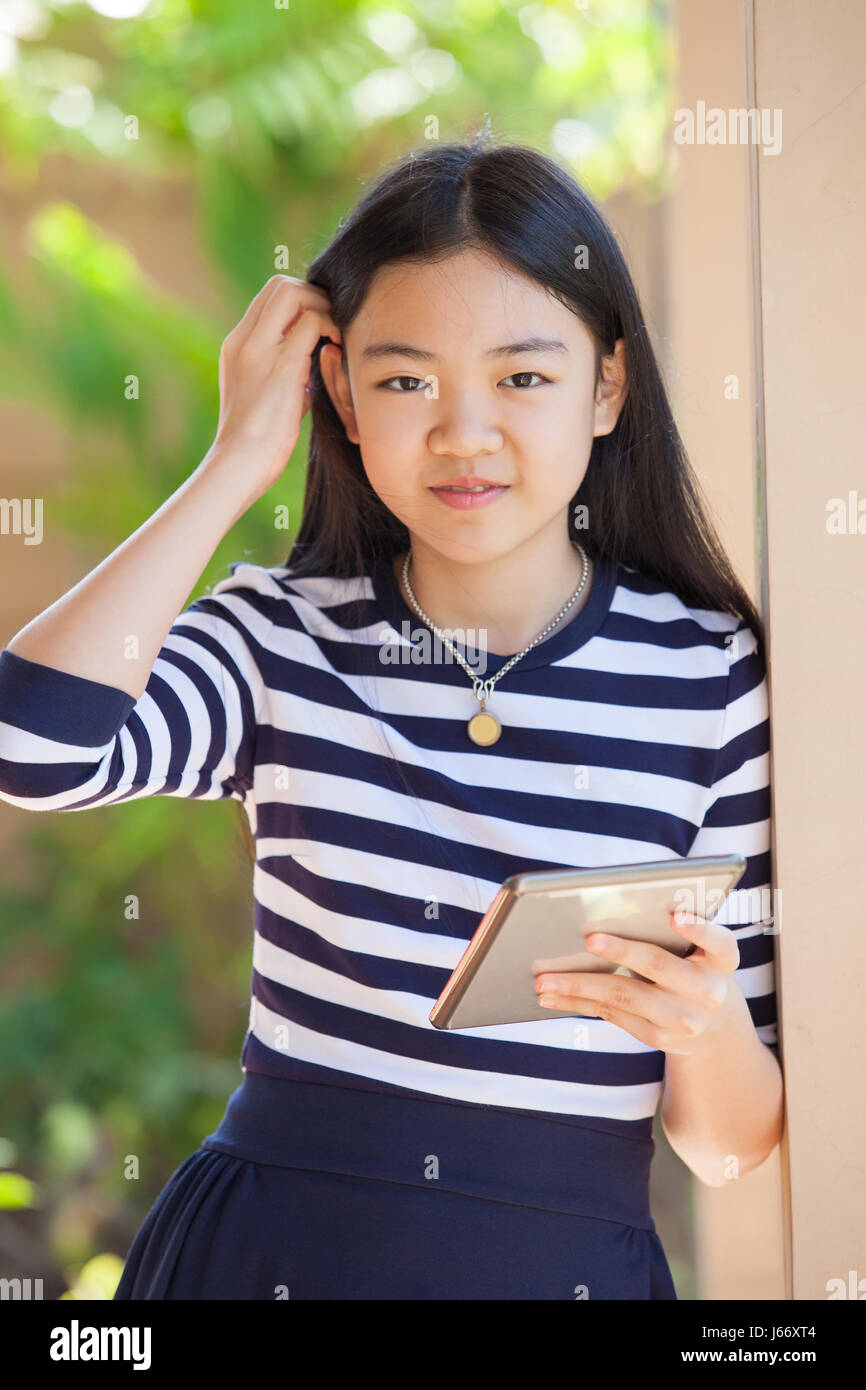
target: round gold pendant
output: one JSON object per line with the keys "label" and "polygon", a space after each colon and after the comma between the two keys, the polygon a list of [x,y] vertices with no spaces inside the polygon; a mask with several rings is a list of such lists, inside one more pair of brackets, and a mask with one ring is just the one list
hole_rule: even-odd
{"label": "round gold pendant", "polygon": [[470,738],[477,744],[483,746],[489,746],[493,744],[499,739],[501,732],[501,726],[496,718],[488,712],[482,710],[476,714],[468,721],[467,728]]}

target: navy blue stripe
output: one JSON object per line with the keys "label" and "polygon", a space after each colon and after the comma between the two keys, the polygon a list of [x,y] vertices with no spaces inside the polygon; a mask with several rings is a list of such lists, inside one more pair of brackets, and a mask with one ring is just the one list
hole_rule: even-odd
{"label": "navy blue stripe", "polygon": [[[90,780],[94,771],[94,763],[66,762],[34,765],[0,758],[0,786],[5,797],[30,798],[36,801],[49,799],[72,790]],[[74,810],[80,802],[74,805],[57,808],[61,810]],[[33,810],[43,809],[36,805]]]}
{"label": "navy blue stripe", "polygon": [[769,751],[769,719],[765,719],[762,723],[744,731],[724,745],[719,751],[714,782],[719,782],[740,768],[744,763],[760,757]]}
{"label": "navy blue stripe", "polygon": [[735,658],[731,663],[729,675],[730,679],[725,703],[731,704],[760,685],[765,675],[765,666],[757,651],[753,651],[738,657],[734,646]]}
{"label": "navy blue stripe", "polygon": [[252,988],[255,998],[280,1017],[317,1032],[374,1049],[445,1066],[592,1085],[625,1087],[658,1082],[664,1073],[664,1054],[657,1049],[642,1053],[609,1053],[581,1048],[508,1042],[474,1037],[471,1030],[460,1033],[421,1028],[314,997],[266,979],[254,968],[252,972]]}
{"label": "navy blue stripe", "polygon": [[775,990],[769,994],[747,998],[746,1001],[753,1023],[755,1027],[768,1026],[777,1022]]}
{"label": "navy blue stripe", "polygon": [[[774,935],[769,932],[762,932],[755,935],[742,937],[736,936],[739,953],[741,969],[747,969],[767,964],[774,961]],[[746,924],[738,923],[729,928],[735,933],[746,929]]]}
{"label": "navy blue stripe", "polygon": [[[366,704],[338,676],[400,680],[413,679],[423,683],[430,703],[430,685],[467,690],[467,719],[473,708],[471,679],[456,661],[381,661],[382,646],[372,643],[354,643],[318,635],[313,640],[325,663],[321,668],[276,652],[263,653],[263,677],[270,688],[304,696],[338,708],[368,712]],[[724,711],[728,675],[694,677],[610,672],[560,664],[522,670],[522,661],[506,675],[508,693],[631,708],[694,711]],[[297,628],[297,623],[280,618],[274,626]],[[401,716],[382,714],[398,727]],[[644,630],[641,640],[646,643],[651,635]],[[433,724],[436,716],[431,708],[428,716]]]}
{"label": "navy blue stripe", "polygon": [[[506,724],[496,748],[512,758],[568,768],[567,785],[572,784],[574,767],[609,768],[675,778],[709,788],[715,780],[716,748],[704,748],[552,730],[525,729]],[[283,730],[264,723],[259,731],[257,761],[333,773],[400,790],[406,785],[402,778],[410,779],[413,793],[449,805],[463,806],[476,789],[470,784],[455,781],[437,769],[403,761],[384,741],[379,754],[294,730]],[[415,718],[424,747],[467,753],[467,735],[463,722],[427,716],[399,717],[403,726]],[[496,785],[480,785],[478,795],[493,798],[496,805],[507,806]],[[398,721],[390,714],[382,720],[395,729]],[[294,692],[309,700],[310,690]],[[471,705],[467,706],[467,720],[474,711]]]}
{"label": "navy blue stripe", "polygon": [[[361,920],[369,920],[399,927],[406,927],[408,912],[419,915],[418,929],[433,935],[445,935],[468,941],[478,924],[480,914],[440,900],[438,905],[439,917],[429,920],[423,917],[424,896],[409,901],[403,894],[360,883],[346,882],[310,872],[305,868],[303,859],[287,855],[260,858],[261,870],[293,889],[321,909]],[[260,913],[269,913],[269,909],[260,903],[255,906]]]}
{"label": "navy blue stripe", "polygon": [[703,826],[709,828],[744,826],[762,822],[770,817],[770,791],[768,786],[748,792],[723,796],[717,799],[705,815]]}
{"label": "navy blue stripe", "polygon": [[[558,867],[589,868],[596,865],[565,862],[560,859],[492,849],[480,845],[464,846],[452,839],[415,829],[335,810],[306,806],[297,808],[281,834],[404,861],[412,866],[417,882],[424,886],[416,871],[423,865],[465,874],[470,868],[473,875],[500,882],[514,873],[544,871]],[[599,802],[583,801],[575,803],[570,830],[618,837],[624,840],[649,841],[684,857],[695,832],[694,826],[662,813]],[[283,855],[265,856],[261,862],[279,877],[278,862]],[[266,834],[264,817],[259,819],[259,834]],[[536,824],[552,824],[542,815]]]}
{"label": "navy blue stripe", "polygon": [[[771,883],[771,850],[748,856],[745,871],[736,886],[736,891],[759,888]],[[733,846],[730,852],[739,852]],[[738,925],[746,925],[744,922]]]}
{"label": "navy blue stripe", "polygon": [[653,621],[631,613],[612,611],[604,625],[604,639],[627,643],[640,643],[670,651],[699,651],[703,648],[726,650],[725,632],[706,629],[692,619],[682,618],[659,621]]}
{"label": "navy blue stripe", "polygon": [[[461,783],[436,770],[298,734],[278,733],[269,727],[262,730],[257,744],[257,762],[290,768],[309,771],[346,778],[347,782],[368,784],[469,814],[570,831],[587,831],[668,844],[673,851],[685,854],[697,830],[695,823],[671,813],[625,802],[597,801],[581,789],[562,796],[492,786]],[[260,833],[266,837],[304,834],[301,828],[308,808],[262,799],[259,808]],[[592,768],[611,765],[586,756],[577,762]],[[575,764],[566,761],[562,785],[568,787]]]}
{"label": "navy blue stripe", "polygon": [[[263,939],[301,959],[362,985],[388,991],[406,992],[430,998],[430,1008],[443,989],[451,973],[449,969],[416,962],[383,957],[334,945],[317,931],[306,928],[290,919],[261,908],[256,915],[256,929]],[[433,921],[430,927],[439,925]]]}

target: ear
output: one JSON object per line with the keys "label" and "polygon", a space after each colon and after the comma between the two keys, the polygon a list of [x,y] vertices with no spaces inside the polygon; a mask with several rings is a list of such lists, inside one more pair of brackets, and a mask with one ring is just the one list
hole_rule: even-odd
{"label": "ear", "polygon": [[328,342],[322,346],[319,358],[319,365],[323,382],[334,407],[341,419],[350,441],[356,444],[360,443],[358,427],[353,402],[344,347]]}
{"label": "ear", "polygon": [[596,389],[593,436],[601,436],[611,433],[615,426],[627,395],[628,385],[626,372],[624,339],[620,338],[616,341],[613,353],[603,357],[601,362],[602,376]]}

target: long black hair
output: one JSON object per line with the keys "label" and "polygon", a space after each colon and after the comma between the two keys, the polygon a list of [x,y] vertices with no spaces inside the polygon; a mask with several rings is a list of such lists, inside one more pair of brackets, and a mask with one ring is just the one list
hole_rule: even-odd
{"label": "long black hair", "polygon": [[[624,338],[628,390],[613,432],[594,438],[586,473],[568,511],[568,529],[593,558],[603,554],[614,567],[620,562],[659,582],[690,606],[720,610],[747,620],[763,649],[764,633],[760,615],[733,570],[711,520],[675,423],[635,287],[614,233],[589,195],[554,160],[526,146],[493,144],[486,128],[467,142],[430,145],[400,157],[378,177],[309,267],[306,279],[329,294],[333,321],[344,331],[358,314],[375,272],[392,262],[431,262],[468,248],[485,251],[550,291],[579,317],[596,342],[596,386],[603,356],[613,353],[617,338]],[[378,497],[366,477],[359,446],[350,441],[322,380],[318,357],[324,338],[313,353],[311,375],[311,432],[304,504],[298,534],[285,564],[298,576],[358,577],[410,547],[409,531]],[[589,525],[576,530],[576,508],[583,504]],[[585,246],[587,264],[575,269],[575,250]]]}

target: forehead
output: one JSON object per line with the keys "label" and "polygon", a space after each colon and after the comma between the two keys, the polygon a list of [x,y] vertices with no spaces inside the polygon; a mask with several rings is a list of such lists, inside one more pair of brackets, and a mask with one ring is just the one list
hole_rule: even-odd
{"label": "forehead", "polygon": [[346,331],[346,341],[361,351],[386,331],[391,338],[398,329],[403,337],[426,347],[447,341],[499,342],[504,331],[519,329],[522,336],[546,331],[573,346],[586,335],[579,319],[544,287],[515,269],[482,252],[468,249],[436,262],[398,262],[383,267],[375,274],[359,312]]}

